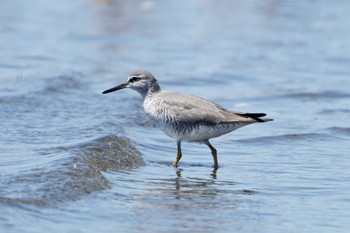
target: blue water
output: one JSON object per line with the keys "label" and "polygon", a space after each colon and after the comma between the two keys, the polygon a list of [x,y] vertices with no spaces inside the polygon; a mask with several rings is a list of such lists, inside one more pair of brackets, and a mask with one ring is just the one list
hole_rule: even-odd
{"label": "blue water", "polygon": [[[0,2],[0,120],[1,124],[0,145],[0,232],[277,232],[350,232],[350,169],[349,145],[350,133],[350,32],[349,2],[315,1],[116,1],[88,0],[70,1],[31,1],[18,0]],[[143,111],[140,96],[129,89],[103,96],[102,91],[126,80],[128,73],[138,69],[148,69],[155,75],[163,89],[200,96],[233,110],[251,112],[266,112],[273,122],[252,125],[210,141],[218,150],[220,168],[215,174],[210,150],[204,145],[183,143],[183,157],[177,170],[171,166],[176,154],[176,143],[154,127]]]}

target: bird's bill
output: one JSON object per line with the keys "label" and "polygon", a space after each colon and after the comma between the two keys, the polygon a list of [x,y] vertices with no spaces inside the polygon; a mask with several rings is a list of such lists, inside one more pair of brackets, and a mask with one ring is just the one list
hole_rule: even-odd
{"label": "bird's bill", "polygon": [[124,83],[109,89],[104,91],[102,94],[106,94],[112,92],[120,90],[125,88],[128,87],[128,83],[126,83],[128,82]]}

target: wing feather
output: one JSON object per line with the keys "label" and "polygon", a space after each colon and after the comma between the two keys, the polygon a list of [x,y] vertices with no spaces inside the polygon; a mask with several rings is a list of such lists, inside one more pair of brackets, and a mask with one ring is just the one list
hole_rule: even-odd
{"label": "wing feather", "polygon": [[218,124],[239,123],[244,123],[248,124],[263,121],[260,117],[264,116],[267,114],[259,113],[256,114],[252,113],[247,113],[232,111],[218,105],[202,98],[194,96],[171,92],[161,92],[157,99],[160,101],[159,106],[161,106],[162,110],[166,112],[168,116],[173,117],[178,121],[190,123]]}

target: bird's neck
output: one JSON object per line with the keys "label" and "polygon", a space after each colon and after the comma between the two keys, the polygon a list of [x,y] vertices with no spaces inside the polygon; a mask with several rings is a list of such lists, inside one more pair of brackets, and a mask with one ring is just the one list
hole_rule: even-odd
{"label": "bird's neck", "polygon": [[140,93],[144,100],[147,97],[149,97],[161,91],[161,89],[159,85],[157,84],[158,85],[153,85],[147,89],[138,90],[136,90]]}
{"label": "bird's neck", "polygon": [[150,87],[149,88],[147,94],[152,94],[160,91],[161,89],[158,83],[157,82],[155,83]]}

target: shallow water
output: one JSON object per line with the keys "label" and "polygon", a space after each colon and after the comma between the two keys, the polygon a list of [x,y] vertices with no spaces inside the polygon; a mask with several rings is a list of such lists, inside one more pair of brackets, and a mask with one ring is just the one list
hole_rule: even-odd
{"label": "shallow water", "polygon": [[[0,119],[2,132],[0,136],[0,228],[2,232],[234,232],[349,232],[350,186],[349,182],[350,96],[350,45],[349,3],[345,1],[335,4],[330,1],[305,2],[264,1],[148,1],[18,1],[0,2],[0,71]],[[266,112],[275,122],[248,126],[212,141],[219,154],[220,169],[215,173],[210,152],[205,145],[183,143],[183,157],[177,170],[171,166],[176,153],[176,143],[154,127],[142,110],[141,98],[129,89],[107,95],[101,95],[102,91],[126,80],[127,73],[137,69],[148,69],[155,74],[163,88],[204,97],[231,109],[250,112]]]}

